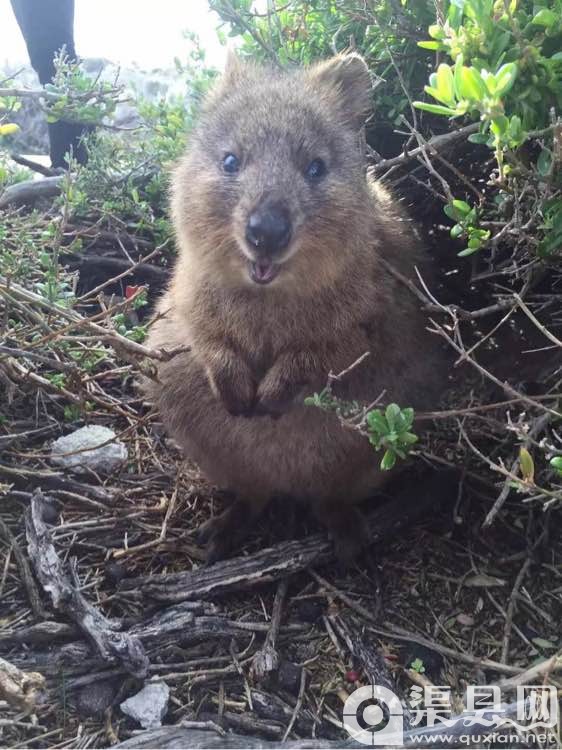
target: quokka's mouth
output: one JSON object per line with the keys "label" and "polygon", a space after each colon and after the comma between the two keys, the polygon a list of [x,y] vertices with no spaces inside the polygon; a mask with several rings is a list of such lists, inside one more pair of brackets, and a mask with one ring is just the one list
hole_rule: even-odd
{"label": "quokka's mouth", "polygon": [[252,281],[261,285],[266,285],[272,282],[278,274],[280,270],[280,265],[266,260],[260,261],[249,261],[249,274]]}

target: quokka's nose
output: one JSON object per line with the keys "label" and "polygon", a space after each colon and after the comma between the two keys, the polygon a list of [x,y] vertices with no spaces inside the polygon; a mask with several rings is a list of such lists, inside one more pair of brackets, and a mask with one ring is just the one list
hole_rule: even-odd
{"label": "quokka's nose", "polygon": [[250,214],[246,227],[246,241],[261,254],[274,254],[283,250],[289,243],[292,228],[288,210],[282,206],[270,205],[256,210]]}

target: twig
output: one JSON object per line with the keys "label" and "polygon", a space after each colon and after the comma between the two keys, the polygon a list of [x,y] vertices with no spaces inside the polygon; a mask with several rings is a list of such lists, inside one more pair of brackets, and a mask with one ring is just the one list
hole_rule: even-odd
{"label": "twig", "polygon": [[115,276],[105,281],[75,300],[78,303],[83,302],[88,299],[95,296],[109,286],[114,284],[133,273],[142,265],[148,263],[148,261],[159,255],[169,242],[169,240],[167,240],[149,253],[132,264],[129,268]]}
{"label": "twig", "polygon": [[218,724],[211,720],[204,721],[182,720],[177,725],[185,729],[194,729],[209,730],[217,733],[221,737],[226,737],[227,735],[226,731]]}
{"label": "twig", "polygon": [[517,303],[517,304],[525,314],[544,335],[548,339],[559,347],[562,347],[562,341],[555,336],[540,322],[523,301],[519,295],[515,293],[513,296]]}
{"label": "twig", "polygon": [[33,160],[27,158],[19,154],[13,153],[10,156],[13,161],[21,165],[46,177],[56,176],[57,172],[53,168],[47,167]]}
{"label": "twig", "polygon": [[509,678],[502,679],[499,683],[499,686],[503,692],[515,688],[519,685],[526,685],[551,674],[562,670],[562,653],[557,653],[550,658],[532,666],[524,671],[520,671],[515,675]]}
{"label": "twig", "polygon": [[59,330],[51,333],[45,337],[40,342],[34,341],[32,345],[36,346],[77,328],[84,328],[96,334],[103,341],[111,342],[116,349],[129,352],[137,357],[168,361],[179,353],[189,351],[189,347],[182,347],[171,351],[152,349],[125,337],[115,331],[111,331],[99,325],[94,321],[113,313],[131,304],[132,298],[112,307],[106,312],[93,316],[89,319],[83,317],[77,313],[52,304],[46,299],[23,287],[0,276],[0,293],[14,295],[22,301],[31,304],[35,304],[71,322]]}
{"label": "twig", "polygon": [[[520,400],[536,408],[540,411],[545,411],[558,418],[559,413],[555,410],[543,405],[531,398],[519,392],[508,383],[500,380],[491,373],[474,359],[470,357],[463,357],[469,363],[479,372],[511,396]],[[432,321],[434,327],[434,332],[440,335],[461,355],[466,355],[465,351],[446,333],[442,326]]]}
{"label": "twig", "polygon": [[295,723],[302,708],[306,684],[306,671],[303,666],[301,670],[299,691],[297,701],[295,705],[294,710],[289,723],[283,736],[282,742],[286,741]]}
{"label": "twig", "polygon": [[40,595],[33,576],[29,563],[22,550],[17,540],[3,520],[0,517],[0,535],[10,545],[24,585],[33,614],[37,619],[42,620],[46,618]]}
{"label": "twig", "polygon": [[517,595],[531,564],[531,557],[529,556],[525,561],[518,574],[514,583],[507,608],[504,628],[501,658],[501,662],[506,662],[509,654],[510,641],[512,625],[516,604]]}
{"label": "twig", "polygon": [[[512,488],[513,478],[519,465],[519,457],[515,458],[507,475],[501,491],[482,524],[483,529],[487,528],[491,526],[495,518],[501,509]],[[551,420],[551,415],[547,413],[535,420],[527,435],[527,439],[524,443],[525,446],[532,438],[541,433]]]}

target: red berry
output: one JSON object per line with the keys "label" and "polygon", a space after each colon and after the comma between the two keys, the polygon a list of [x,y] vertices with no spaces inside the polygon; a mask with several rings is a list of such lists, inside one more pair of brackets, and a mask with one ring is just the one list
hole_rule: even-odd
{"label": "red berry", "polygon": [[138,291],[140,287],[141,286],[135,285],[127,285],[125,289],[125,295],[126,299],[129,299],[135,295]]}
{"label": "red berry", "polygon": [[346,681],[352,683],[356,682],[360,679],[360,675],[358,671],[356,670],[351,669],[346,672],[345,677]]}

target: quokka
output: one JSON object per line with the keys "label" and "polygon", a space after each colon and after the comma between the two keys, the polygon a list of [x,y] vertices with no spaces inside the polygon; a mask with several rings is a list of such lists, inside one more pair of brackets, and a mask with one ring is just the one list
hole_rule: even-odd
{"label": "quokka", "polygon": [[347,53],[290,74],[258,67],[231,56],[224,74],[208,98],[197,127],[172,179],[172,213],[179,253],[171,284],[159,303],[148,344],[156,348],[191,347],[158,367],[158,379],[146,386],[169,431],[213,483],[235,495],[234,504],[204,527],[210,560],[230,553],[244,531],[273,497],[290,497],[306,502],[332,534],[339,558],[350,560],[362,545],[364,524],[354,506],[381,486],[388,473],[380,471],[379,459],[364,436],[342,426],[335,415],[304,405],[304,397],[325,387],[329,371],[340,373],[367,351],[371,354],[341,382],[347,395],[368,404],[384,391],[384,402],[423,408],[433,405],[438,383],[439,355],[418,300],[384,266],[384,258],[410,279],[421,252],[412,227],[390,195],[367,175],[361,132],[370,109],[371,85],[368,69],[360,55]]}

